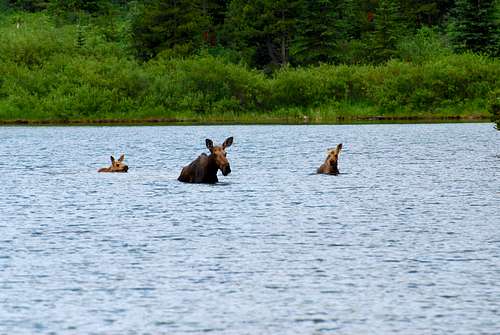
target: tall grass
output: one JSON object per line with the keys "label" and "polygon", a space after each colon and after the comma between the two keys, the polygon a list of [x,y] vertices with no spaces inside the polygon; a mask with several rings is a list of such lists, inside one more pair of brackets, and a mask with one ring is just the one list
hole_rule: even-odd
{"label": "tall grass", "polygon": [[[337,119],[378,116],[389,117],[417,117],[484,116],[488,114],[488,96],[500,88],[500,61],[475,54],[456,55],[445,51],[421,54],[413,61],[395,60],[379,66],[349,65],[288,68],[277,72],[270,77],[248,67],[230,62],[223,58],[205,55],[184,59],[158,58],[143,65],[133,59],[121,45],[108,41],[90,26],[83,30],[85,43],[81,45],[82,30],[74,25],[58,27],[44,14],[25,15],[16,19],[4,20],[0,23],[0,120],[5,122],[18,120],[56,122],[110,120],[137,121],[155,119],[170,120],[217,121],[229,120],[246,122],[306,118],[317,121],[329,121]],[[415,46],[407,45],[405,50],[411,50]]]}

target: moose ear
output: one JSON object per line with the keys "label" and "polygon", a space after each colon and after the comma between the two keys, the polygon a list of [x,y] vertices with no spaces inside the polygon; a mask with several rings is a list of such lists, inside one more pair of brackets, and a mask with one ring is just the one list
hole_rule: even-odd
{"label": "moose ear", "polygon": [[233,142],[233,137],[230,137],[226,139],[222,145],[222,148],[225,149],[227,147],[231,146]]}
{"label": "moose ear", "polygon": [[123,162],[125,158],[125,155],[123,154],[119,157],[118,162]]}
{"label": "moose ear", "polygon": [[341,143],[337,145],[336,150],[338,154],[341,150],[342,148],[342,143]]}
{"label": "moose ear", "polygon": [[206,141],[206,147],[211,151],[213,148],[213,141],[209,139],[204,140]]}
{"label": "moose ear", "polygon": [[110,156],[111,161],[114,165],[115,159],[113,156]]}

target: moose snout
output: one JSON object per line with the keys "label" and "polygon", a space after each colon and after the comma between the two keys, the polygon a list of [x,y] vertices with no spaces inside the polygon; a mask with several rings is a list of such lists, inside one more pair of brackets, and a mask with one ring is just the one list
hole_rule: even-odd
{"label": "moose snout", "polygon": [[228,164],[224,166],[223,167],[221,170],[223,175],[226,176],[230,173],[231,173],[231,169],[229,164]]}
{"label": "moose snout", "polygon": [[124,166],[123,168],[123,172],[128,172],[128,166]]}

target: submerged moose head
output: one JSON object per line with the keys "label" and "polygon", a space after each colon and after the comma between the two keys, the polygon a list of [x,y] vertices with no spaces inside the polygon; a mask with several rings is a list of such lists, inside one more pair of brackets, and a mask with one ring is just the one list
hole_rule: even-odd
{"label": "submerged moose head", "polygon": [[182,182],[195,183],[214,183],[218,182],[217,173],[219,169],[225,177],[231,172],[230,165],[226,157],[226,148],[232,145],[233,141],[233,137],[230,137],[225,140],[221,146],[214,146],[212,140],[206,138],[206,146],[210,152],[209,156],[203,153],[195,160],[183,168],[179,177],[178,180]]}
{"label": "submerged moose head", "polygon": [[336,148],[332,149],[334,148],[328,149],[328,155],[324,163],[317,169],[317,173],[324,174],[338,175],[339,174],[338,165],[338,159],[340,152],[342,148],[342,144],[338,144]]}
{"label": "submerged moose head", "polygon": [[128,166],[124,163],[123,162],[125,158],[126,157],[122,154],[117,161],[113,156],[109,157],[111,158],[111,163],[112,163],[110,167],[104,168],[99,169],[98,172],[127,172],[128,170]]}

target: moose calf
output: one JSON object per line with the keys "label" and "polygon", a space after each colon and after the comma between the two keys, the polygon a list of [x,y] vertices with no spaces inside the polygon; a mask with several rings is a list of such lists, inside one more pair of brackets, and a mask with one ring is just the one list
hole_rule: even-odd
{"label": "moose calf", "polygon": [[324,163],[317,169],[317,173],[322,174],[338,175],[339,174],[338,165],[338,159],[340,152],[342,148],[342,143],[337,145],[336,149],[330,148],[332,149],[328,149],[328,155]]}
{"label": "moose calf", "polygon": [[111,158],[111,163],[112,163],[110,167],[104,168],[99,169],[98,172],[122,172],[124,173],[128,171],[128,167],[127,165],[123,163],[125,156],[122,154],[117,161],[113,156],[109,157]]}

